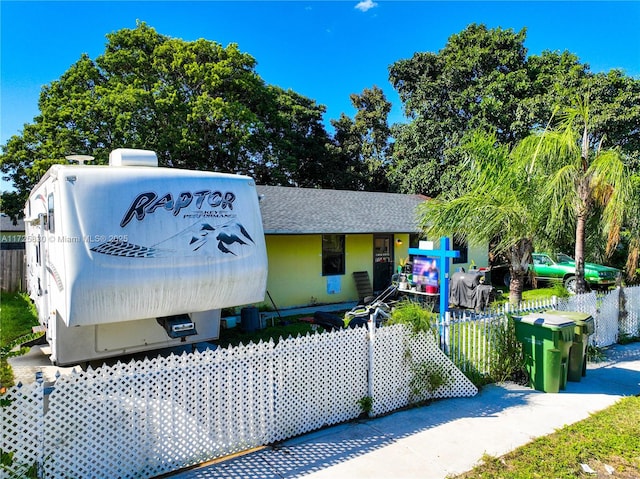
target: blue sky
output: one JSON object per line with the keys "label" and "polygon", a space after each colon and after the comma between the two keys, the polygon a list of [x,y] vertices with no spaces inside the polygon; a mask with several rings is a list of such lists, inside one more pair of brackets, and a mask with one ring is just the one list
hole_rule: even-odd
{"label": "blue sky", "polygon": [[1,51],[0,144],[4,144],[38,113],[37,103],[40,87],[57,79],[85,52],[94,59],[105,51],[106,34],[124,28],[135,28],[137,19],[145,22],[162,34],[188,41],[203,38],[226,45],[232,42],[257,60],[257,71],[267,83],[293,89],[327,107],[326,123],[344,113],[354,115],[348,96],[374,85],[381,87],[394,106],[390,123],[403,120],[398,98],[388,81],[388,66],[398,60],[411,57],[417,51],[438,51],[444,47],[448,37],[463,30],[471,22],[518,31],[527,27],[526,45],[529,54],[538,54],[545,50],[573,52],[595,72],[621,68],[629,75],[640,79],[640,1],[539,2],[387,1],[237,1],[233,2],[213,1],[176,2],[168,1],[43,1],[2,1],[0,5]]}

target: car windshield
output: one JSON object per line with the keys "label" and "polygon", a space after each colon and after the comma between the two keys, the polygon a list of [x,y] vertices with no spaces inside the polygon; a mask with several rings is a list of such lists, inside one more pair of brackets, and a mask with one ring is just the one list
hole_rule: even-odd
{"label": "car windshield", "polygon": [[573,262],[574,260],[573,258],[565,254],[561,253],[560,252],[557,256],[557,261],[562,263],[563,262]]}

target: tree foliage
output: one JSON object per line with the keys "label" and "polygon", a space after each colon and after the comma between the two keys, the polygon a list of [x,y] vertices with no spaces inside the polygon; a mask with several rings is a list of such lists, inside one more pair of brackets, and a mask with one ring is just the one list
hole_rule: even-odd
{"label": "tree foliage", "polygon": [[638,282],[640,279],[640,175],[635,175],[630,179],[632,189],[629,204],[628,202],[626,228],[623,234],[627,236],[627,260],[625,265],[628,280]]}
{"label": "tree foliage", "polygon": [[[256,60],[233,43],[225,46],[204,39],[188,42],[160,34],[142,22],[133,29],[124,29],[108,34],[104,53],[94,60],[83,54],[59,79],[43,87],[39,101],[39,115],[1,148],[0,168],[18,192],[2,194],[2,210],[17,217],[28,193],[52,163],[63,163],[68,154],[89,154],[105,165],[110,151],[121,146],[156,150],[161,166],[251,174],[261,184],[417,193],[437,198],[428,214],[446,226],[470,239],[487,243],[498,240],[498,250],[511,258],[511,277],[519,282],[531,244],[574,244],[576,217],[569,214],[572,195],[557,196],[551,221],[539,225],[539,203],[525,203],[546,191],[534,176],[541,176],[547,186],[561,184],[547,176],[551,169],[538,169],[522,178],[515,170],[513,145],[535,144],[539,136],[528,136],[558,125],[548,123],[556,111],[566,111],[572,98],[589,96],[589,163],[597,157],[599,165],[614,153],[636,177],[640,172],[640,81],[617,70],[595,74],[572,53],[547,51],[529,56],[525,47],[526,32],[473,24],[451,37],[439,52],[418,52],[389,66],[389,78],[401,99],[408,121],[388,126],[391,105],[377,86],[350,95],[356,114],[332,120],[333,137],[326,132],[323,121],[325,107],[298,93],[267,84],[256,72]],[[630,252],[639,251],[637,191],[623,210],[612,210],[604,199],[616,189],[600,188],[590,204],[585,229],[615,239],[620,224]],[[606,216],[617,221],[608,227],[598,220]],[[639,264],[630,255],[630,271]],[[491,131],[490,136],[478,136],[477,131]],[[489,167],[495,178],[482,174]]]}
{"label": "tree foliage", "polygon": [[451,173],[464,157],[458,150],[462,139],[467,132],[479,129],[494,132],[499,143],[514,145],[535,130],[543,129],[556,109],[566,107],[575,95],[583,95],[591,89],[592,103],[598,113],[592,119],[593,132],[606,138],[610,145],[620,147],[629,165],[636,169],[639,165],[638,140],[640,120],[640,81],[626,76],[615,70],[605,74],[591,74],[587,64],[581,64],[575,54],[546,51],[539,55],[527,56],[525,45],[526,29],[518,32],[472,24],[458,34],[451,36],[443,49],[436,53],[419,52],[390,66],[390,81],[398,92],[403,103],[408,123],[394,125],[392,132],[395,139],[393,159],[389,175],[393,186],[402,192],[422,193],[432,197],[456,186],[457,179]]}
{"label": "tree foliage", "polygon": [[[455,165],[453,152],[467,131],[476,129],[495,130],[499,142],[508,143],[525,135],[531,124],[522,106],[529,90],[529,81],[525,67],[526,52],[523,46],[525,31],[515,33],[510,30],[488,30],[484,25],[470,25],[462,33],[451,36],[446,46],[439,53],[417,52],[412,58],[395,62],[390,68],[390,80],[398,92],[405,108],[405,113],[411,121],[405,125],[396,125],[394,132],[396,139],[394,172],[392,176],[403,191],[413,191],[435,196],[443,190],[443,184],[438,181],[444,171]],[[421,187],[420,182],[432,178]]]}
{"label": "tree foliage", "polygon": [[105,52],[94,61],[84,54],[57,80],[43,87],[39,101],[40,114],[18,135],[12,137],[3,148],[1,171],[12,181],[22,200],[51,163],[63,163],[68,154],[90,154],[101,164],[106,163],[110,151],[119,147],[150,149],[157,152],[160,165],[193,169],[243,173],[254,176],[259,182],[279,185],[332,186],[332,180],[340,178],[339,163],[328,153],[330,140],[321,121],[325,108],[309,98],[265,83],[255,71],[256,60],[233,44],[226,46],[202,39],[190,42],[164,36],[140,22],[135,29],[124,29],[108,34]]}
{"label": "tree foliage", "polygon": [[609,148],[618,148],[630,170],[640,174],[640,79],[636,79],[626,76],[619,70],[612,70],[607,73],[594,74],[584,86],[590,102],[590,125],[591,133],[594,137],[602,139]]}
{"label": "tree foliage", "polygon": [[551,242],[570,227],[574,232],[577,290],[583,293],[586,289],[584,274],[585,251],[588,223],[594,212],[599,211],[600,231],[606,235],[606,253],[610,254],[620,242],[620,235],[631,200],[632,185],[629,181],[630,175],[618,148],[606,148],[604,134],[597,127],[600,116],[592,114],[595,110],[588,96],[576,98],[574,105],[563,110],[559,116],[559,121],[550,128],[525,138],[516,148],[515,153],[527,166],[529,173],[542,179],[544,186],[540,191],[542,201],[549,205],[545,230]]}
{"label": "tree foliage", "polygon": [[350,174],[350,187],[354,189],[364,189],[370,191],[388,191],[390,187],[387,175],[387,170],[391,160],[390,130],[387,120],[391,107],[382,90],[377,85],[369,89],[364,89],[361,94],[351,94],[350,99],[352,104],[357,110],[353,120],[343,113],[338,120],[332,120],[331,123],[335,130],[333,145],[334,152],[348,168]]}

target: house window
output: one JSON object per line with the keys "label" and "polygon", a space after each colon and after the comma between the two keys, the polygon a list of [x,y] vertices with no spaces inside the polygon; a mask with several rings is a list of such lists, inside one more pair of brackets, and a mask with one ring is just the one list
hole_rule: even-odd
{"label": "house window", "polygon": [[345,235],[322,235],[322,276],[341,275],[345,275]]}
{"label": "house window", "polygon": [[453,263],[455,264],[468,263],[468,243],[465,241],[458,241],[454,236],[453,241],[453,250],[456,250],[460,252],[460,256],[457,258],[453,258]]}

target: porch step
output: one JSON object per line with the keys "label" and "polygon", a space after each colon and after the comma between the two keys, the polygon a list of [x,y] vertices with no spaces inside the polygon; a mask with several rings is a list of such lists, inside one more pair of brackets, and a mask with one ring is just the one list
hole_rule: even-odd
{"label": "porch step", "polygon": [[373,290],[368,273],[367,271],[358,271],[352,273],[355,281],[358,294],[360,301],[369,296],[373,296]]}

